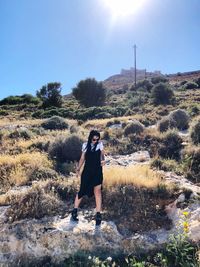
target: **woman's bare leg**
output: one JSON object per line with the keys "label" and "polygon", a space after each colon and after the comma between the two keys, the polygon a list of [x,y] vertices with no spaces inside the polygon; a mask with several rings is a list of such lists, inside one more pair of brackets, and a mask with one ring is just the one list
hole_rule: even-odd
{"label": "woman's bare leg", "polygon": [[79,200],[78,195],[77,193],[76,196],[74,204],[74,208],[78,208],[81,202],[82,198],[82,196]]}
{"label": "woman's bare leg", "polygon": [[102,200],[101,185],[96,186],[94,188],[94,192],[96,204],[96,212],[101,212]]}

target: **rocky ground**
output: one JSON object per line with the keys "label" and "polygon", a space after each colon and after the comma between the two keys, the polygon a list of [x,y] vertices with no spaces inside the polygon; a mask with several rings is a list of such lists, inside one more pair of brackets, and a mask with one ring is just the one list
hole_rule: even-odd
{"label": "rocky ground", "polygon": [[[181,230],[181,226],[184,220],[183,215],[184,211],[188,212],[189,234],[190,239],[196,242],[200,242],[200,188],[190,182],[186,179],[169,172],[161,172],[167,182],[173,183],[183,189],[183,193],[179,195],[177,199],[165,207],[168,217],[173,221],[173,227],[167,230],[163,228],[143,233],[137,233],[135,232],[128,236],[121,233],[113,221],[103,221],[101,227],[96,227],[94,219],[91,219],[96,212],[93,210],[86,210],[82,209],[79,213],[79,222],[75,223],[70,220],[70,214],[66,214],[64,218],[60,216],[46,217],[42,219],[23,220],[10,223],[5,221],[5,216],[6,210],[10,207],[6,206],[0,207],[0,266],[20,266],[21,262],[29,262],[41,259],[41,261],[45,259],[50,262],[57,263],[62,262],[65,258],[76,254],[82,251],[86,251],[98,255],[112,256],[123,253],[127,254],[132,252],[143,251],[145,252],[149,250],[159,248],[168,241],[170,235]],[[142,151],[131,155],[123,156],[107,157],[107,165],[120,165],[125,166],[130,164],[147,163],[150,158],[148,152]]]}

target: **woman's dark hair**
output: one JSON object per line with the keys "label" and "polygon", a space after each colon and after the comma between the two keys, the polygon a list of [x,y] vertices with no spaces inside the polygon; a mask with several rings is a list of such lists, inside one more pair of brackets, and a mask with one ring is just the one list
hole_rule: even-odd
{"label": "woman's dark hair", "polygon": [[[86,148],[87,149],[86,152],[87,153],[91,151],[91,145],[93,137],[96,136],[100,139],[100,134],[99,132],[95,130],[91,130],[89,134]],[[93,151],[97,150],[96,149],[96,147],[98,143],[97,141],[94,146]]]}

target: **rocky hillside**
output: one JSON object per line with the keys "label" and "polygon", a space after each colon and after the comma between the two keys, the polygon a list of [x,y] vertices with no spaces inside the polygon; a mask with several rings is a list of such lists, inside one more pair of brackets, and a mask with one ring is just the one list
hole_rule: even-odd
{"label": "rocky hillside", "polygon": [[[187,81],[195,79],[200,78],[200,70],[194,71],[180,73],[182,72],[180,72],[172,74],[162,74],[160,71],[148,72],[145,70],[140,70],[138,69],[136,73],[137,77],[137,81],[150,78],[159,76],[163,76],[167,78],[169,78],[170,83],[173,84],[178,82]],[[124,89],[126,90],[128,88],[135,82],[134,73],[134,69],[132,68],[129,70],[122,70],[120,74],[113,75],[109,77],[105,80],[103,82],[106,88],[115,90]]]}

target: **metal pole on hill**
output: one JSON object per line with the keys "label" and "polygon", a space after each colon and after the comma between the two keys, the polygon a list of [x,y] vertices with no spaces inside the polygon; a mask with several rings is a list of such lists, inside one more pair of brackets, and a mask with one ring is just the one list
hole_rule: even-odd
{"label": "metal pole on hill", "polygon": [[135,88],[136,86],[136,70],[137,72],[136,65],[136,45],[132,46],[134,47],[134,72],[135,84]]}

